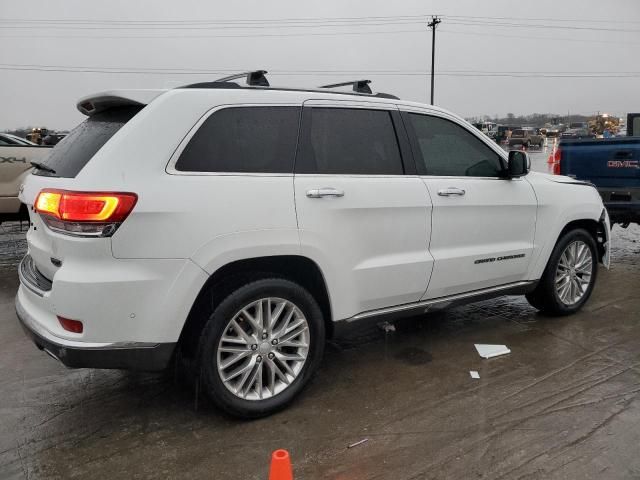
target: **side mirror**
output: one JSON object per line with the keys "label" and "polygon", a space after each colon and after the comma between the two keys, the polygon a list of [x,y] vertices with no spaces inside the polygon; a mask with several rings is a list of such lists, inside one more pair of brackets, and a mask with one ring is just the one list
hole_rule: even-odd
{"label": "side mirror", "polygon": [[530,170],[530,160],[528,156],[525,152],[515,150],[509,151],[508,162],[508,176],[511,178],[516,178],[524,176],[528,174]]}

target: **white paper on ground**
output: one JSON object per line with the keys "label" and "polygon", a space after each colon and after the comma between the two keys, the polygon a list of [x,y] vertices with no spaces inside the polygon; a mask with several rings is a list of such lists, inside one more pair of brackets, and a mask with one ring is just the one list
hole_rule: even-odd
{"label": "white paper on ground", "polygon": [[511,353],[511,350],[505,345],[478,344],[477,344],[475,344],[475,348],[480,356],[487,359],[490,358]]}
{"label": "white paper on ground", "polygon": [[475,379],[479,379],[480,377],[479,373],[476,371],[470,371],[470,374],[471,378]]}

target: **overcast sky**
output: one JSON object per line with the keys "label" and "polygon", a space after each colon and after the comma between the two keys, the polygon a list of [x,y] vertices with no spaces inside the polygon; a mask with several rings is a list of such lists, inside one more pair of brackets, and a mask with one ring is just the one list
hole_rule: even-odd
{"label": "overcast sky", "polygon": [[31,125],[68,129],[84,118],[74,107],[78,97],[107,89],[169,87],[217,78],[215,72],[262,68],[272,71],[271,83],[286,86],[312,86],[357,78],[371,78],[375,90],[393,93],[405,99],[428,102],[431,34],[421,16],[442,15],[444,19],[437,32],[435,103],[464,116],[543,112],[578,113],[640,111],[640,70],[636,53],[640,45],[640,0],[540,0],[523,2],[512,0],[377,0],[271,1],[257,0],[229,1],[32,0],[26,1],[0,0],[0,100],[0,129]]}

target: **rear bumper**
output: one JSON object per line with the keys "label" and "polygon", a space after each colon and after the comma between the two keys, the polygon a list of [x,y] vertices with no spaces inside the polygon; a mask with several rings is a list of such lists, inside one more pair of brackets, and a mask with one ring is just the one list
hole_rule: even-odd
{"label": "rear bumper", "polygon": [[23,286],[21,286],[15,301],[16,312],[21,326],[37,347],[57,359],[66,366],[72,368],[86,368],[119,369],[146,371],[157,371],[165,369],[169,364],[176,346],[176,343],[89,343],[58,338],[41,325],[28,313],[23,304]]}

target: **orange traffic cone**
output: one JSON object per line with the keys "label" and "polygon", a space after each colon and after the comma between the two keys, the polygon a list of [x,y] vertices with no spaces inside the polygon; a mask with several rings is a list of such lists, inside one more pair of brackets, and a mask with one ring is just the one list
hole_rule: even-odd
{"label": "orange traffic cone", "polygon": [[271,462],[269,476],[269,480],[293,480],[292,467],[288,451],[283,449],[278,449],[273,452]]}

